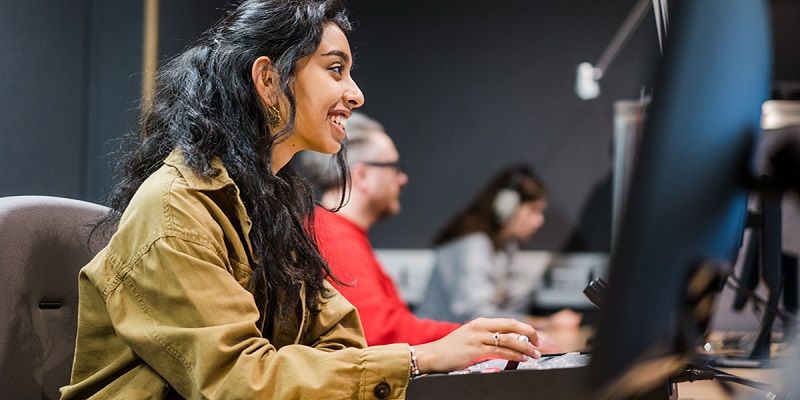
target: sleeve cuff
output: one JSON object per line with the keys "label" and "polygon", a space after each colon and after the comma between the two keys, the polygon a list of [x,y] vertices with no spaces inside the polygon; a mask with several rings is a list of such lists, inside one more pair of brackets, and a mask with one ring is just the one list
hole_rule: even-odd
{"label": "sleeve cuff", "polygon": [[410,373],[410,355],[408,345],[404,343],[368,347],[364,350],[363,363],[362,388],[361,399],[404,399],[409,381]]}

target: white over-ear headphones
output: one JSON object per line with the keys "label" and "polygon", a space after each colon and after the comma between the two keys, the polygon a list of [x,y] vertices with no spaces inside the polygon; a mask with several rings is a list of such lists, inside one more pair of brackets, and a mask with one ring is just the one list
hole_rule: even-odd
{"label": "white over-ear headphones", "polygon": [[512,215],[519,205],[521,200],[520,195],[514,188],[506,187],[497,192],[494,198],[493,205],[493,211],[499,223],[504,224]]}

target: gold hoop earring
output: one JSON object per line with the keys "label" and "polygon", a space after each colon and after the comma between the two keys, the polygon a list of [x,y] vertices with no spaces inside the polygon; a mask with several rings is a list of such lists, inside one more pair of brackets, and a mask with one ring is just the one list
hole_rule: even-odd
{"label": "gold hoop earring", "polygon": [[274,128],[278,126],[281,122],[281,118],[279,110],[275,106],[269,105],[267,108],[267,122],[270,127]]}

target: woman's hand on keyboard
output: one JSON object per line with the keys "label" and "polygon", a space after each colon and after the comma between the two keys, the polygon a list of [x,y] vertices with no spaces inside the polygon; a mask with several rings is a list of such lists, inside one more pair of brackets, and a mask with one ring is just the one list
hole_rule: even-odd
{"label": "woman's hand on keyboard", "polygon": [[449,372],[465,368],[477,360],[489,358],[500,358],[515,361],[526,361],[528,357],[538,358],[542,355],[538,348],[539,342],[536,330],[530,325],[513,319],[495,318],[478,318],[465,324],[440,340],[420,345],[414,346],[416,352],[418,365],[421,373],[438,372]]}

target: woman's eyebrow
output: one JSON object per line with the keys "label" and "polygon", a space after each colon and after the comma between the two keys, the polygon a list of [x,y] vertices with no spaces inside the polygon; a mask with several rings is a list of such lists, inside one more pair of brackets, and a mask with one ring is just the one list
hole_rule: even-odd
{"label": "woman's eyebrow", "polygon": [[344,62],[348,63],[350,62],[350,58],[348,54],[340,50],[331,50],[321,55],[324,56],[337,56],[343,59]]}

